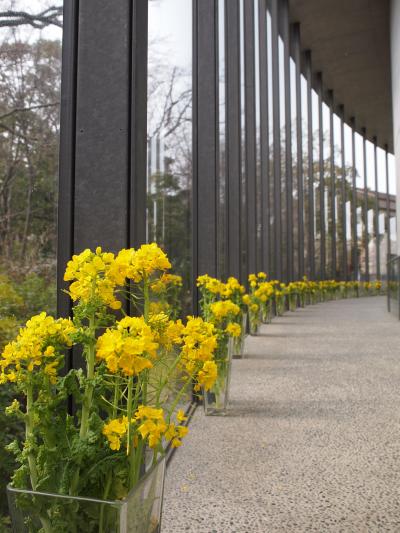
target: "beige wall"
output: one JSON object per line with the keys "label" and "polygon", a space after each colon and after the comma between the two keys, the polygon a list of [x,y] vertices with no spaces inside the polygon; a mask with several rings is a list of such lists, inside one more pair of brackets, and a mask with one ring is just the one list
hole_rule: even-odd
{"label": "beige wall", "polygon": [[[394,140],[394,146],[396,165],[397,204],[397,235],[400,236],[400,0],[391,0],[391,66],[392,84],[393,118]],[[400,255],[400,237],[397,240],[397,254]]]}

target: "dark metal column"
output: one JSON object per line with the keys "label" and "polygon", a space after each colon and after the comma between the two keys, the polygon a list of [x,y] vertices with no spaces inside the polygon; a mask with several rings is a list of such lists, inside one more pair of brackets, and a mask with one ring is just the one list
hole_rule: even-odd
{"label": "dark metal column", "polygon": [[352,246],[351,250],[352,264],[352,280],[355,281],[358,279],[358,247],[357,224],[356,183],[356,164],[355,141],[355,120],[353,117],[350,122],[352,130],[352,184],[351,217],[351,232],[352,236],[351,240]]}
{"label": "dark metal column", "polygon": [[270,194],[269,173],[269,128],[268,105],[268,57],[267,48],[266,7],[266,0],[259,0],[258,5],[259,12],[258,16],[259,24],[259,47],[260,69],[260,132],[261,154],[261,204],[262,208],[261,219],[261,247],[262,253],[261,262],[262,270],[269,272],[270,270],[271,258],[269,257],[270,241],[270,207],[269,198]]}
{"label": "dark metal column", "polygon": [[303,164],[303,143],[302,136],[301,81],[301,61],[300,38],[300,25],[297,23],[292,25],[291,41],[292,45],[296,70],[296,129],[297,151],[297,166],[296,170],[297,174],[298,206],[298,265],[299,279],[303,277],[304,273],[304,187]]}
{"label": "dark metal column", "polygon": [[271,0],[272,58],[272,82],[273,104],[273,143],[274,187],[274,227],[275,231],[274,240],[273,277],[281,279],[282,271],[282,255],[281,251],[282,241],[282,227],[281,204],[281,169],[280,108],[279,73],[278,22],[278,0]]}
{"label": "dark metal column", "polygon": [[314,179],[313,156],[313,135],[312,112],[312,79],[311,56],[311,51],[305,51],[305,75],[307,83],[308,124],[308,186],[307,190],[308,198],[308,227],[309,231],[308,246],[308,266],[310,278],[313,280],[315,279],[315,240],[314,201]]}
{"label": "dark metal column", "polygon": [[335,157],[334,128],[334,115],[333,106],[334,108],[333,92],[330,90],[328,95],[330,115],[330,149],[331,153],[330,164],[331,190],[330,206],[331,214],[331,226],[329,230],[331,234],[331,257],[332,262],[331,277],[336,279],[337,273],[337,254],[336,231],[336,180]]}
{"label": "dark metal column", "polygon": [[200,274],[207,273],[212,276],[217,275],[217,178],[218,174],[217,97],[217,6],[215,0],[194,0],[194,43],[193,116],[194,125],[193,132],[193,230],[194,262],[193,267],[194,279]]}
{"label": "dark metal column", "polygon": [[375,137],[373,138],[374,152],[374,177],[375,181],[374,208],[374,229],[375,239],[376,261],[376,277],[379,281],[381,277],[380,266],[380,249],[379,222],[379,209],[378,186],[378,177],[377,154],[377,138]]}
{"label": "dark metal column", "polygon": [[[388,241],[387,242],[387,261],[389,261],[391,256],[391,239],[390,216],[390,198],[389,179],[389,175],[388,152],[388,147],[389,146],[385,145],[385,160],[386,194],[386,232]],[[387,274],[388,276],[388,271]]]}
{"label": "dark metal column", "polygon": [[287,262],[286,267],[287,281],[293,281],[294,248],[293,243],[293,179],[292,156],[291,99],[290,59],[290,37],[289,14],[288,0],[281,0],[282,23],[283,29],[282,35],[284,46],[284,68],[285,90],[285,140],[286,144],[285,155],[285,162],[286,178],[285,182],[286,190],[286,233],[287,251],[286,256]]}
{"label": "dark metal column", "polygon": [[225,0],[226,58],[226,161],[227,168],[226,197],[226,205],[228,221],[227,225],[228,241],[228,263],[229,273],[239,279],[240,271],[241,215],[241,197],[240,193],[241,167],[241,136],[240,105],[240,37],[239,0]]}
{"label": "dark metal column", "polygon": [[325,238],[326,234],[325,223],[325,190],[324,167],[323,123],[322,104],[323,97],[322,74],[318,72],[317,77],[318,112],[319,120],[319,190],[320,198],[319,207],[320,215],[319,213],[320,231],[320,279],[324,280],[326,277],[326,245]]}
{"label": "dark metal column", "polygon": [[[128,0],[123,0],[112,4],[105,0],[66,1],[64,8],[63,64],[62,79],[58,250],[58,314],[67,314],[70,309],[69,301],[59,290],[65,287],[62,279],[66,261],[74,254],[88,247],[94,249],[97,245],[111,251],[143,242],[145,234],[146,176],[147,76],[147,0],[137,0],[134,5]],[[79,357],[74,353],[69,365],[80,365]]]}
{"label": "dark metal column", "polygon": [[256,241],[257,235],[257,217],[256,186],[256,133],[255,110],[255,48],[254,25],[254,1],[244,1],[244,57],[245,79],[245,163],[246,182],[247,210],[247,257],[248,273],[252,273],[256,271],[257,251]]}
{"label": "dark metal column", "polygon": [[365,257],[365,280],[369,282],[369,242],[368,219],[368,197],[367,174],[367,170],[366,147],[366,132],[365,128],[362,129],[363,143],[363,153],[364,175],[364,214],[363,218],[364,224],[364,235]]}
{"label": "dark metal column", "polygon": [[345,157],[344,134],[344,108],[342,104],[339,109],[341,122],[340,124],[341,132],[341,169],[342,173],[341,186],[341,190],[342,202],[341,207],[342,229],[342,258],[341,273],[344,281],[348,279],[348,272],[347,249],[347,232],[346,209],[346,172]]}
{"label": "dark metal column", "polygon": [[127,0],[112,5],[105,0],[86,0],[79,5],[78,61],[77,78],[75,176],[74,225],[74,249],[78,251],[99,244],[113,251],[128,245],[129,220],[131,107],[131,3]]}
{"label": "dark metal column", "polygon": [[146,179],[147,163],[146,157],[147,147],[147,79],[148,57],[148,3],[144,0],[137,0],[133,5],[133,46],[131,76],[132,82],[131,95],[131,112],[132,116],[130,136],[131,142],[131,167],[130,196],[131,212],[129,234],[129,246],[137,247],[146,242],[146,221],[147,187]]}
{"label": "dark metal column", "polygon": [[[57,311],[59,316],[69,316],[71,309],[71,302],[69,297],[61,290],[66,288],[63,278],[66,264],[73,254],[74,216],[73,210],[74,200],[76,129],[76,88],[79,11],[79,0],[71,0],[65,3],[63,15],[63,31],[61,93],[61,100],[60,119],[61,123],[60,136],[60,153],[58,220],[57,257]],[[72,361],[68,361],[70,366]]]}

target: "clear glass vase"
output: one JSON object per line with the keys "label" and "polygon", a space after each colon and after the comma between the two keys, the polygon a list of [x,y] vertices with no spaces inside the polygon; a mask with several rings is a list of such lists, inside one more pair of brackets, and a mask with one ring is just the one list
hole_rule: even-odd
{"label": "clear glass vase", "polygon": [[233,352],[232,354],[234,358],[242,358],[244,354],[244,342],[246,337],[247,329],[247,313],[242,312],[241,330],[241,334],[239,337],[232,339]]}
{"label": "clear glass vase", "polygon": [[276,299],[276,314],[277,316],[281,316],[284,314],[285,300],[283,295],[282,295]]}
{"label": "clear glass vase", "polygon": [[291,293],[289,296],[289,310],[292,312],[296,311],[297,307],[297,293]]}
{"label": "clear glass vase", "polygon": [[267,300],[263,306],[262,305],[262,310],[261,319],[263,324],[270,324],[272,319],[273,311],[272,300]]}
{"label": "clear glass vase", "polygon": [[248,318],[249,320],[249,335],[254,336],[258,334],[261,321],[261,313],[260,311],[254,312],[249,310]]}
{"label": "clear glass vase", "polygon": [[16,489],[9,485],[7,491],[13,533],[160,533],[165,471],[165,458],[163,457],[147,472],[123,500],[109,501],[92,498],[45,493],[26,490]]}
{"label": "clear glass vase", "polygon": [[229,339],[221,349],[221,351],[218,355],[218,359],[216,359],[218,368],[218,377],[213,387],[207,391],[203,390],[204,406],[205,415],[223,416],[226,415],[228,405],[231,374],[231,367],[233,347],[232,337]]}

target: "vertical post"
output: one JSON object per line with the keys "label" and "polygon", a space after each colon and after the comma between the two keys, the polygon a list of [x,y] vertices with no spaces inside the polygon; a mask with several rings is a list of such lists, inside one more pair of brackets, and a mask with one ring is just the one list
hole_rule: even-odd
{"label": "vertical post", "polygon": [[352,246],[352,280],[355,281],[358,279],[358,246],[357,223],[357,212],[356,179],[356,164],[355,141],[355,121],[354,117],[350,120],[352,131],[352,195],[351,208]]}
{"label": "vertical post", "polygon": [[368,219],[368,202],[367,169],[366,144],[366,132],[365,128],[362,129],[363,143],[363,153],[364,175],[364,214],[363,218],[364,222],[364,235],[365,257],[365,281],[369,281],[369,242]]}
{"label": "vertical post", "polygon": [[282,227],[281,204],[281,168],[280,107],[279,72],[279,56],[278,39],[279,35],[278,26],[278,0],[271,0],[272,54],[272,82],[273,104],[273,149],[274,155],[273,159],[274,173],[274,227],[275,231],[274,240],[274,277],[281,279],[282,271],[282,259],[281,246],[282,240],[281,235]]}
{"label": "vertical post", "polygon": [[239,0],[225,0],[226,76],[226,141],[227,163],[227,187],[226,192],[228,221],[227,225],[228,241],[228,257],[229,273],[239,279],[240,275],[241,243],[241,194],[241,132],[240,109],[240,19]]}
{"label": "vertical post", "polygon": [[396,260],[396,270],[395,268],[396,273],[396,277],[397,295],[397,317],[398,315],[400,321],[400,257],[396,257],[395,262]]}
{"label": "vertical post", "polygon": [[320,204],[319,206],[320,216],[320,279],[323,280],[326,278],[326,245],[325,238],[326,234],[325,223],[325,199],[324,158],[323,127],[323,118],[322,105],[323,95],[322,74],[318,72],[317,77],[318,112],[319,122],[319,184]]}
{"label": "vertical post", "polygon": [[390,216],[390,199],[389,176],[388,153],[388,147],[386,144],[384,148],[385,150],[385,166],[386,188],[386,230],[388,242],[387,243],[387,261],[389,261],[391,256],[391,239]]}
{"label": "vertical post", "polygon": [[302,118],[301,79],[301,62],[300,39],[300,25],[296,23],[292,25],[292,42],[296,73],[296,130],[297,152],[297,166],[296,170],[297,174],[298,204],[298,268],[299,278],[302,278],[304,274],[304,187],[303,164],[303,152],[302,129]]}
{"label": "vertical post", "polygon": [[308,227],[309,231],[308,246],[308,256],[309,266],[308,264],[310,279],[315,280],[315,240],[314,201],[314,180],[313,157],[313,135],[312,112],[312,79],[311,56],[311,51],[305,51],[305,75],[307,83],[308,124],[308,191]]}
{"label": "vertical post", "polygon": [[388,312],[392,311],[391,310],[391,304],[390,300],[391,296],[391,286],[390,288],[391,280],[391,241],[390,218],[390,200],[389,177],[388,154],[388,147],[389,146],[385,145],[385,167],[386,189],[386,225],[387,247],[386,261],[387,261],[386,281],[387,285],[387,304]]}
{"label": "vertical post", "polygon": [[259,41],[260,75],[260,133],[261,155],[261,203],[262,207],[261,218],[261,223],[262,255],[261,262],[262,270],[269,271],[270,257],[269,258],[270,240],[270,206],[269,199],[270,195],[269,172],[269,128],[268,105],[268,64],[267,41],[266,14],[267,7],[266,0],[259,0],[258,5],[259,13],[258,17],[259,23]]}
{"label": "vertical post", "polygon": [[217,275],[217,178],[218,174],[217,99],[217,8],[215,0],[194,0],[194,88],[193,106],[194,110],[193,159],[193,210],[194,280],[200,274],[207,273],[212,276]]}
{"label": "vertical post", "polygon": [[256,272],[256,244],[257,234],[256,169],[256,133],[255,110],[255,53],[254,30],[254,1],[246,1],[244,4],[244,57],[245,79],[245,163],[246,185],[247,207],[247,239],[248,261],[248,272]]}
{"label": "vertical post", "polygon": [[287,251],[286,256],[287,262],[286,267],[287,281],[293,281],[293,275],[294,250],[293,241],[293,179],[292,156],[291,105],[290,53],[290,37],[289,14],[288,0],[281,1],[283,30],[282,35],[284,47],[284,69],[285,89],[284,93],[285,99],[285,139],[286,145],[285,154],[286,184],[286,233]]}
{"label": "vertical post", "polygon": [[340,121],[341,135],[341,169],[342,173],[341,188],[342,203],[341,207],[342,229],[342,261],[341,270],[343,278],[346,281],[348,278],[348,271],[347,248],[347,231],[346,208],[346,173],[345,156],[344,133],[344,108],[342,104],[339,109],[340,109],[340,115],[341,123]]}
{"label": "vertical post", "polygon": [[[74,204],[76,129],[76,91],[78,36],[79,14],[79,0],[72,0],[65,3],[63,17],[63,31],[61,93],[61,100],[60,119],[61,123],[60,136],[59,169],[58,235],[57,242],[57,312],[59,316],[68,316],[71,311],[70,297],[61,290],[66,288],[63,279],[65,267],[73,253],[74,215],[73,208]],[[67,364],[67,371],[71,368],[72,360]]]}
{"label": "vertical post", "polygon": [[335,157],[334,128],[334,111],[333,109],[334,105],[333,92],[329,90],[329,95],[330,127],[330,150],[331,154],[330,163],[331,189],[331,226],[330,230],[331,234],[331,254],[332,266],[331,277],[335,279],[337,272],[337,254],[336,231],[336,180]]}
{"label": "vertical post", "polygon": [[377,139],[376,137],[373,138],[374,154],[374,182],[375,186],[374,197],[374,228],[375,240],[376,262],[376,276],[377,280],[381,280],[380,257],[380,251],[379,218],[379,209],[378,176],[377,153]]}
{"label": "vertical post", "polygon": [[137,0],[133,5],[133,44],[131,75],[132,82],[131,95],[131,112],[132,116],[130,130],[131,148],[130,146],[131,168],[130,193],[131,212],[129,234],[129,246],[137,247],[146,242],[146,206],[147,186],[146,173],[147,159],[146,155],[147,147],[147,76],[148,54],[148,3],[144,0]]}
{"label": "vertical post", "polygon": [[[122,0],[114,5],[105,0],[74,1],[65,2],[61,114],[58,264],[58,313],[66,315],[70,309],[69,302],[59,289],[65,288],[62,279],[66,261],[71,255],[89,247],[103,246],[107,250],[114,251],[145,239],[146,168],[147,78],[147,0],[136,0],[134,7],[129,0]],[[80,365],[79,356],[74,352],[67,367]]]}

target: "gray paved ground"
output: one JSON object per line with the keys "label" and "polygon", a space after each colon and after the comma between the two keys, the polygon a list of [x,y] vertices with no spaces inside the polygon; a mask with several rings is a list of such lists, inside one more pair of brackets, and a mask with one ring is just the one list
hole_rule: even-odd
{"label": "gray paved ground", "polygon": [[247,339],[247,359],[234,361],[230,413],[226,418],[206,417],[199,408],[190,425],[191,432],[173,458],[167,475],[163,519],[163,533],[347,532],[351,533],[382,532],[400,532],[400,323],[385,312],[384,297],[338,301],[306,308],[277,319],[271,325],[263,326],[260,337]]}

